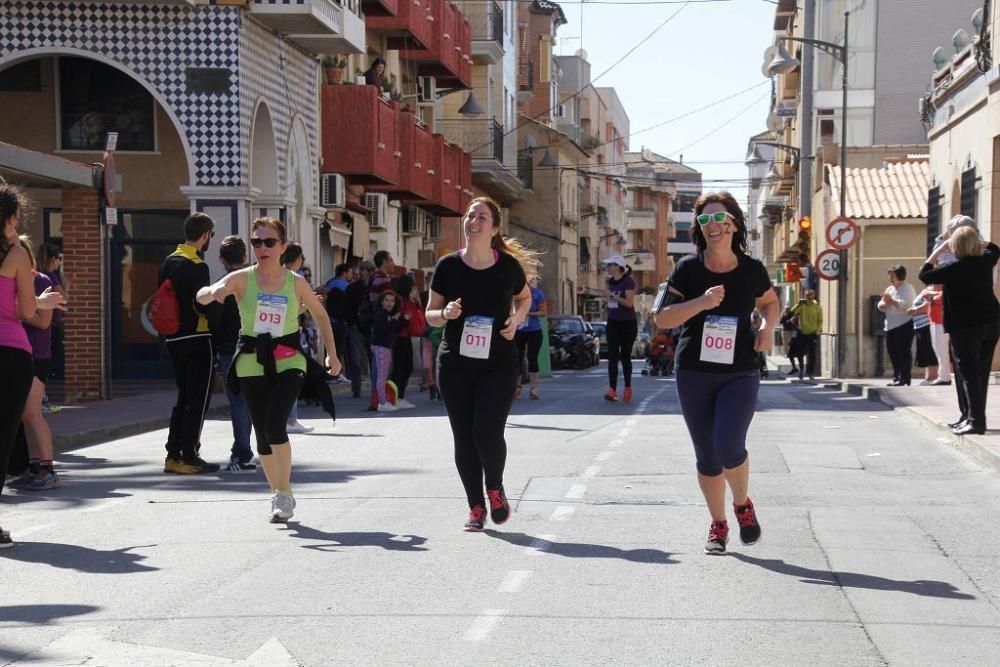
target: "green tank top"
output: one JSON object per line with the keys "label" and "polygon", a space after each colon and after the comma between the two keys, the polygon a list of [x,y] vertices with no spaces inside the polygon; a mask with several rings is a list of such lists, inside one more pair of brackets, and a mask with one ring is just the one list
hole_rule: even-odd
{"label": "green tank top", "polygon": [[[260,290],[256,278],[256,266],[247,273],[247,285],[243,297],[238,303],[241,321],[241,335],[256,336],[261,333],[269,333],[275,338],[295,333],[299,331],[298,320],[300,304],[295,292],[294,274],[288,270],[285,283],[281,290],[276,293],[267,293]],[[240,353],[236,360],[236,372],[238,377],[256,377],[265,375],[263,366],[257,362],[255,354]],[[306,361],[302,353],[298,353],[286,359],[276,359],[276,369],[278,373],[291,369],[306,370]]]}

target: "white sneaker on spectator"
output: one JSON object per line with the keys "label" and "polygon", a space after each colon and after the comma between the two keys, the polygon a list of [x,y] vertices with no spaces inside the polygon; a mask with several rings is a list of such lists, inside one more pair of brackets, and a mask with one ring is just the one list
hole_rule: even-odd
{"label": "white sneaker on spectator", "polygon": [[397,409],[413,409],[417,406],[404,398],[398,398],[395,405]]}
{"label": "white sneaker on spectator", "polygon": [[308,433],[314,430],[313,427],[302,424],[296,420],[295,421],[289,422],[286,426],[286,433]]}
{"label": "white sneaker on spectator", "polygon": [[390,403],[386,402],[387,403],[380,403],[377,408],[377,412],[393,412],[398,410],[399,408],[395,406]]}

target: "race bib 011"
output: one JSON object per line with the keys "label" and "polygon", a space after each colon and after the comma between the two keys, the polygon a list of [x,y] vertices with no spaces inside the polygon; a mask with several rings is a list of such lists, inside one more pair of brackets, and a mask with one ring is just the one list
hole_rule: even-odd
{"label": "race bib 011", "polygon": [[480,359],[489,359],[494,319],[480,316],[472,316],[465,319],[461,336],[460,355],[471,358]]}
{"label": "race bib 011", "polygon": [[707,316],[703,328],[700,361],[730,365],[733,363],[738,325],[738,318],[729,316]]}

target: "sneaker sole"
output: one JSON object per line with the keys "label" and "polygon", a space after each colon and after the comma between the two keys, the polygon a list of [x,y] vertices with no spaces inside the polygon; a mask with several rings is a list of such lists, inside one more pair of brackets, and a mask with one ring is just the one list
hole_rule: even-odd
{"label": "sneaker sole", "polygon": [[486,526],[469,526],[467,525],[462,528],[466,532],[484,532]]}
{"label": "sneaker sole", "polygon": [[282,523],[282,524],[287,523],[290,517],[286,518],[283,518],[276,515],[272,515],[269,520],[269,523],[275,524]]}
{"label": "sneaker sole", "polygon": [[726,555],[729,552],[725,549],[721,550],[710,550],[706,548],[704,551],[705,555],[716,556]]}

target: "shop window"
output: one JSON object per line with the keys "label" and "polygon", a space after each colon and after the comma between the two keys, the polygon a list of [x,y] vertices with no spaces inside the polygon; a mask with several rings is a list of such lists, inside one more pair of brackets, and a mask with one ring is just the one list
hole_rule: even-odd
{"label": "shop window", "polygon": [[61,127],[61,149],[66,150],[103,150],[107,132],[118,132],[117,151],[151,151],[155,149],[155,101],[143,87],[127,75],[107,65],[82,58],[65,57],[59,59],[59,115]]}
{"label": "shop window", "polygon": [[36,59],[12,66],[0,72],[0,92],[41,92],[42,88],[41,75],[41,60]]}

